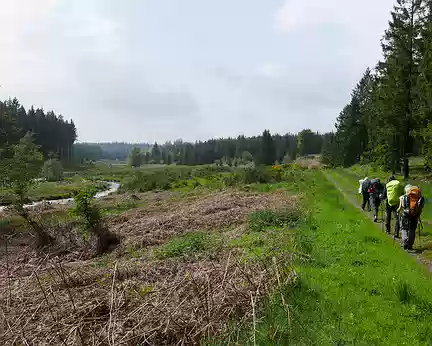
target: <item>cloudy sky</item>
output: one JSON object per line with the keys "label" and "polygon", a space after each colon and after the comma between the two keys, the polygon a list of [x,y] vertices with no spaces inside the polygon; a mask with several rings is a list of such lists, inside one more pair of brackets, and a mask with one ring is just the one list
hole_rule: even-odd
{"label": "cloudy sky", "polygon": [[380,39],[386,27],[394,0],[146,0],[0,0],[0,86],[0,100],[15,95],[25,106],[32,105],[55,110],[66,118],[73,118],[78,128],[80,141],[111,141],[152,142],[178,139],[193,140],[215,137],[258,134],[266,128],[279,133],[294,132],[307,128],[323,131],[332,129],[335,118],[349,98],[350,91],[368,65],[373,67],[381,56]]}

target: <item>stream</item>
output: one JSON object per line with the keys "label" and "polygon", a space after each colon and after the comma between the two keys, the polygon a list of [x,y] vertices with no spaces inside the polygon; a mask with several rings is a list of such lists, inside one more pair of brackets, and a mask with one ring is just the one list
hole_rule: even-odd
{"label": "stream", "polygon": [[[44,200],[25,205],[24,208],[30,209],[46,203],[53,205],[66,205],[73,202],[75,200],[72,198],[67,198],[69,199],[49,200]],[[109,185],[108,189],[97,193],[94,197],[94,198],[99,199],[103,198],[112,194],[118,191],[121,185],[119,183],[113,182],[104,182]],[[4,211],[5,211],[8,206],[0,206],[0,213]]]}

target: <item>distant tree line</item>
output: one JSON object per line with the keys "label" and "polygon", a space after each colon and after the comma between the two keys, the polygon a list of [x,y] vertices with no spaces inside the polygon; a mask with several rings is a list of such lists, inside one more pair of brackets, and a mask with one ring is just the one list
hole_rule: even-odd
{"label": "distant tree line", "polygon": [[234,166],[246,164],[250,162],[269,165],[276,163],[290,162],[298,156],[303,156],[313,154],[319,154],[322,148],[323,136],[310,130],[304,130],[297,135],[291,134],[280,135],[278,134],[273,135],[266,129],[261,136],[248,137],[240,136],[236,138],[228,138],[214,139],[206,141],[199,141],[194,143],[184,142],[180,140],[173,142],[169,142],[162,145],[155,143],[150,150],[143,150],[137,147],[133,148],[129,157],[129,163],[133,166],[139,166],[143,164],[153,163],[190,165],[213,164],[227,165]]}
{"label": "distant tree line", "polygon": [[326,164],[347,166],[360,162],[373,162],[395,172],[403,171],[405,177],[409,177],[409,156],[423,154],[427,168],[432,167],[432,147],[431,143],[432,129],[430,121],[432,117],[432,0],[398,0],[391,14],[391,19],[382,41],[383,61],[379,62],[373,70],[367,69],[362,78],[352,92],[350,103],[343,108],[336,121],[336,132],[324,135],[322,158]]}
{"label": "distant tree line", "polygon": [[68,121],[53,111],[45,111],[39,108],[35,109],[31,107],[27,110],[14,98],[0,103],[0,157],[4,157],[8,155],[9,149],[14,145],[18,144],[23,137],[30,132],[33,141],[39,148],[45,158],[54,157],[67,161],[72,159],[73,144],[77,137],[75,125],[72,120]]}

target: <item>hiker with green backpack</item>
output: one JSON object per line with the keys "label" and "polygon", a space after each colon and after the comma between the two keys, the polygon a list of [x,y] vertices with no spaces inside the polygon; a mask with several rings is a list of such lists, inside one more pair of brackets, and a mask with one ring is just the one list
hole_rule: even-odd
{"label": "hiker with green backpack", "polygon": [[394,237],[399,239],[400,227],[400,222],[398,212],[398,208],[400,204],[400,198],[404,193],[402,184],[393,176],[388,178],[388,182],[386,185],[385,190],[383,195],[383,199],[386,199],[386,230],[387,234],[391,234],[391,223],[392,213],[395,217],[395,230]]}
{"label": "hiker with green backpack", "polygon": [[423,196],[419,187],[415,186],[407,185],[405,189],[405,194],[400,199],[400,205],[398,210],[400,214],[401,221],[402,235],[403,247],[405,250],[412,251],[415,240],[416,234],[416,229],[417,229],[421,214],[425,204],[425,200]]}

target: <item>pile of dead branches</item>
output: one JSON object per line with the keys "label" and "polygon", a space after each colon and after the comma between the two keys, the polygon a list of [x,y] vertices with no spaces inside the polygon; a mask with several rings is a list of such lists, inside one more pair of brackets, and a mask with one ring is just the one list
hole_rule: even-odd
{"label": "pile of dead branches", "polygon": [[257,300],[285,281],[293,280],[293,270],[286,271],[287,264],[258,262],[254,264],[243,264],[234,252],[230,252],[223,260],[192,263],[171,261],[149,264],[118,263],[112,268],[98,268],[76,264],[67,266],[53,262],[34,271],[30,276],[17,279],[2,279],[0,286],[1,315],[0,320],[0,345],[62,345],[194,345],[206,338],[227,333],[227,321],[234,320],[252,323]]}
{"label": "pile of dead branches", "polygon": [[178,206],[162,213],[143,216],[144,209],[139,209],[128,214],[120,216],[122,222],[118,222],[112,227],[114,232],[125,237],[124,247],[142,247],[161,244],[171,237],[180,234],[191,231],[224,229],[231,226],[245,223],[249,213],[259,210],[272,209],[292,209],[298,207],[299,198],[290,196],[283,192],[269,193],[265,194],[238,192],[223,192],[210,195],[188,204]]}

